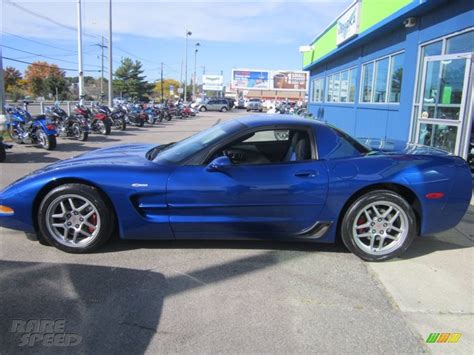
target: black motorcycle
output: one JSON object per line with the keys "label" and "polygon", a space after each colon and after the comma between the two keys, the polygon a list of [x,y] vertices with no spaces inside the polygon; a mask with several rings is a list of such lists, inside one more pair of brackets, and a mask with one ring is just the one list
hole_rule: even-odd
{"label": "black motorcycle", "polygon": [[115,106],[112,110],[107,106],[105,105],[93,104],[92,109],[94,113],[102,113],[106,115],[109,119],[112,126],[121,131],[125,130],[127,125],[125,115],[125,111]]}
{"label": "black motorcycle", "polygon": [[83,116],[77,115],[73,115],[69,116],[64,110],[57,106],[47,107],[45,111],[45,116],[55,123],[59,136],[62,137],[74,138],[80,141],[88,141],[89,129],[87,121]]}

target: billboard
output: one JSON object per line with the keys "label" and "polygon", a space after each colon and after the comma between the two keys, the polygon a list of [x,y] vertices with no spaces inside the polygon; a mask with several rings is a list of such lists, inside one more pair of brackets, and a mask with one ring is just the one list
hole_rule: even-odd
{"label": "billboard", "polygon": [[232,86],[237,89],[269,89],[269,84],[270,72],[267,70],[260,70],[238,69],[232,69]]}
{"label": "billboard", "polygon": [[272,71],[271,89],[276,90],[287,90],[302,91],[306,91],[308,86],[308,72],[302,71],[280,71]]}
{"label": "billboard", "polygon": [[223,89],[223,76],[221,75],[204,75],[202,76],[203,90],[212,91],[222,91]]}

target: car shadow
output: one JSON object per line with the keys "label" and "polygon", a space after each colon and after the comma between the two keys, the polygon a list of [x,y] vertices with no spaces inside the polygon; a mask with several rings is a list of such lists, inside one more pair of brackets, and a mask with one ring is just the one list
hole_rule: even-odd
{"label": "car shadow", "polygon": [[99,135],[90,135],[88,139],[88,141],[93,142],[119,142],[122,140],[111,138],[110,134],[109,136]]}
{"label": "car shadow", "polygon": [[[165,277],[158,268],[145,270],[89,265],[22,262],[0,260],[0,288],[2,292],[2,300],[0,304],[0,332],[2,336],[2,353],[16,353],[20,351],[35,354],[74,353],[119,354],[144,354],[154,336],[166,335],[166,332],[160,332],[159,325],[165,299],[191,290],[205,287],[250,273],[265,269],[301,256],[301,253],[286,253],[264,252],[264,253],[214,265],[175,276]],[[37,324],[41,321],[64,321],[64,329],[55,330],[51,327],[47,328],[29,328],[24,324],[29,321]],[[64,332],[75,340],[72,346],[64,346]],[[47,334],[58,335],[57,348],[54,342],[45,340]]]}
{"label": "car shadow", "polygon": [[124,240],[118,239],[118,236],[114,236],[112,241],[103,246],[95,252],[99,254],[104,253],[112,253],[122,251],[137,249],[227,249],[256,250],[279,251],[293,251],[349,253],[342,243],[322,243],[304,242],[286,241],[236,240],[155,240],[151,241],[139,240]]}
{"label": "car shadow", "polygon": [[74,141],[69,141],[65,140],[60,143],[59,143],[56,149],[57,151],[66,152],[83,152],[92,150],[97,149],[96,147],[92,147],[87,145],[87,143],[80,142]]}
{"label": "car shadow", "polygon": [[49,153],[45,151],[43,152],[15,152],[15,148],[13,148],[7,152],[7,156],[5,162],[6,163],[20,164],[27,163],[52,163],[61,159],[55,158],[49,155]]}

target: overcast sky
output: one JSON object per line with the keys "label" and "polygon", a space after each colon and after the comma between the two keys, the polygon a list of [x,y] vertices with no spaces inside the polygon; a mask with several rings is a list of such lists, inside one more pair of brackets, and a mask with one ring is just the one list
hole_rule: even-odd
{"label": "overcast sky", "polygon": [[[348,6],[353,0],[272,1],[131,1],[113,0],[113,48],[114,68],[118,65],[121,57],[128,56],[142,61],[148,80],[156,80],[160,74],[160,63],[164,62],[165,76],[179,79],[185,46],[184,36],[186,27],[193,33],[188,42],[188,81],[194,69],[194,44],[200,42],[197,58],[198,75],[202,74],[204,65],[208,74],[217,74],[223,71],[226,81],[230,78],[231,68],[284,69],[301,69],[301,57],[297,47],[307,44]],[[42,1],[2,0],[2,34],[3,56],[29,62],[36,60],[43,60],[58,64],[61,68],[77,68],[77,0]],[[108,32],[108,1],[82,0],[84,67],[91,76],[99,76],[94,70],[100,70],[100,49],[97,45]],[[22,70],[28,65],[4,60],[4,66],[12,65]],[[77,75],[72,71],[68,71],[67,75]],[[39,57],[37,53],[51,58]],[[14,49],[19,49],[30,53],[21,52]]]}

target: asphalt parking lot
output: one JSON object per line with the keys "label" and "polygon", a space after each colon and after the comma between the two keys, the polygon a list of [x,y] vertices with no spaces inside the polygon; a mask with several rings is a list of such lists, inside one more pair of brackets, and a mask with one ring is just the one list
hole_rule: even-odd
{"label": "asphalt parking lot", "polygon": [[[305,243],[189,241],[130,242],[113,240],[95,254],[71,255],[27,240],[22,233],[0,228],[0,353],[26,352],[35,353],[208,353],[420,353],[425,351],[467,353],[473,349],[473,319],[474,213],[471,209],[463,222],[455,230],[418,240],[402,258],[379,264],[366,263],[349,253],[340,245],[322,245]],[[30,146],[15,146],[0,169],[0,188],[29,172],[50,163],[96,148],[123,143],[144,142],[166,143],[178,140],[217,123],[247,113],[235,110],[227,113],[203,113],[194,118],[140,128],[130,127],[124,132],[113,131],[110,137],[94,135],[86,143],[60,139],[57,151],[49,152]],[[71,334],[72,344],[48,343],[41,329],[36,329],[37,337],[27,339],[16,321],[41,320],[63,321],[62,333]],[[424,344],[430,332],[460,332],[463,336],[458,344]]]}

